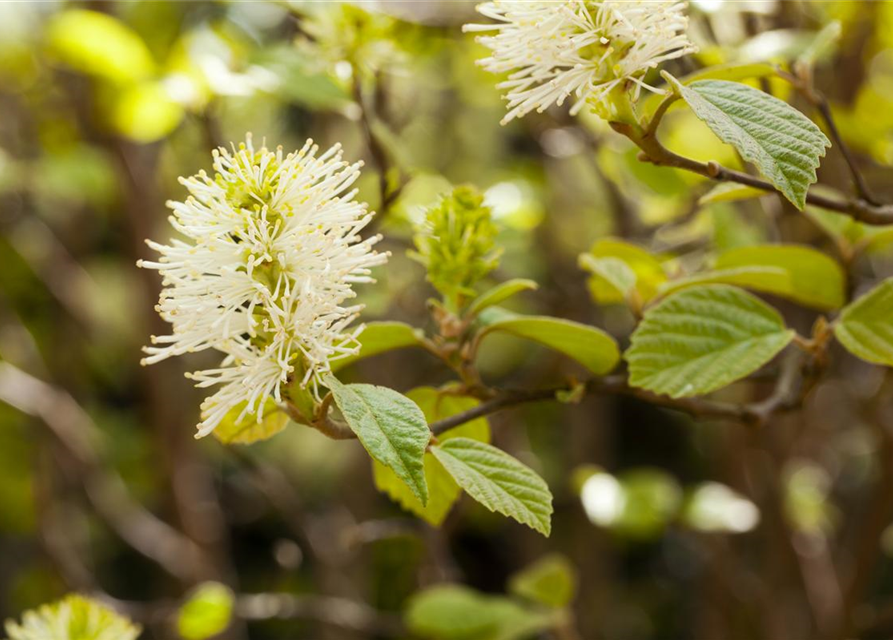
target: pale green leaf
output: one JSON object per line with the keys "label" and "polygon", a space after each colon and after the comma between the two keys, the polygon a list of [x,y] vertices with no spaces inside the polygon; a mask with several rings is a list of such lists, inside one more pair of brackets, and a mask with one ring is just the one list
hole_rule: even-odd
{"label": "pale green leaf", "polygon": [[372,458],[391,469],[406,483],[423,505],[427,503],[428,495],[423,462],[423,457],[431,436],[424,414],[414,402],[394,390],[379,386],[364,384],[345,385],[329,374],[323,381],[331,392],[335,402],[349,425]]}
{"label": "pale green leaf", "polygon": [[805,305],[822,309],[833,309],[841,307],[845,302],[846,277],[840,265],[831,257],[810,247],[794,245],[761,245],[733,249],[723,253],[717,259],[715,265],[717,269],[730,269],[748,267],[766,267],[783,269],[789,276],[787,283],[779,282],[779,286],[753,287],[758,290],[788,298]]}
{"label": "pale green leaf", "polygon": [[405,323],[393,321],[368,322],[358,339],[361,345],[358,353],[336,360],[332,362],[332,372],[337,371],[359,360],[392,350],[406,347],[419,346],[422,341],[422,332]]}
{"label": "pale green leaf", "polygon": [[786,329],[780,314],[753,295],[734,287],[722,285],[710,285],[677,292],[647,311],[642,321],[631,337],[631,346],[624,355],[630,366],[630,385],[674,397],[683,397],[709,393],[747,376],[768,362],[793,339],[794,332]]}
{"label": "pale green leaf", "polygon": [[[427,505],[423,505],[408,486],[389,468],[373,460],[373,474],[377,489],[385,493],[402,507],[434,526],[440,526],[462,491],[450,475],[431,453],[424,453],[424,466],[429,495]],[[456,395],[447,390],[438,390],[431,387],[420,387],[407,392],[407,397],[414,401],[424,413],[429,424],[475,407],[480,402],[472,397]],[[489,443],[490,431],[486,418],[479,418],[443,433],[438,438],[442,442],[453,437],[465,437]]]}
{"label": "pale green leaf", "polygon": [[763,175],[789,200],[800,209],[804,208],[808,187],[816,181],[816,170],[830,142],[817,126],[803,114],[786,103],[763,92],[740,83],[717,80],[698,81],[687,87],[670,77],[676,89],[698,118],[705,122],[719,138],[735,147],[745,160],[754,163]]}
{"label": "pale green leaf", "polygon": [[414,595],[409,602],[405,617],[407,627],[415,635],[432,640],[525,640],[533,634],[545,631],[556,623],[554,614],[532,610],[504,597],[484,595],[462,585],[437,585]]}
{"label": "pale green leaf", "polygon": [[537,283],[531,280],[523,279],[513,279],[497,285],[479,296],[469,305],[466,315],[472,317],[478,314],[485,309],[499,304],[518,293],[527,290],[534,290],[538,288]]}
{"label": "pale green leaf", "polygon": [[[730,63],[712,66],[697,70],[678,79],[682,84],[687,85],[700,80],[715,80],[738,81],[771,77],[777,75],[777,69],[774,65],[763,62],[757,63]],[[652,114],[665,97],[663,94],[649,93],[643,100],[642,112]]]}
{"label": "pale green leaf", "polygon": [[843,346],[854,355],[869,362],[893,367],[893,277],[884,281],[866,294],[857,299],[843,310],[834,325],[834,333]]}
{"label": "pale green leaf", "polygon": [[180,635],[184,640],[205,640],[218,635],[229,626],[233,614],[234,596],[230,589],[224,585],[214,582],[207,582],[198,587],[180,609],[177,619],[177,628]]}
{"label": "pale green leaf", "polygon": [[240,419],[238,419],[245,407],[245,402],[238,405],[229,411],[212,433],[221,442],[225,444],[251,444],[258,441],[269,439],[283,430],[288,425],[289,417],[276,404],[270,397],[265,404],[263,419],[259,423],[255,412],[250,412]]}
{"label": "pale green leaf", "polygon": [[706,205],[718,202],[729,202],[755,199],[767,195],[767,191],[736,183],[730,182],[725,182],[718,184],[705,194],[699,198],[698,203],[701,205]]}
{"label": "pale green leaf", "polygon": [[663,297],[684,289],[711,284],[727,284],[762,291],[773,289],[790,289],[790,274],[782,268],[776,267],[765,267],[748,266],[736,268],[721,269],[699,273],[670,281],[661,288],[660,292]]}
{"label": "pale green leaf", "polygon": [[[659,287],[667,280],[667,275],[659,260],[640,247],[621,240],[606,238],[595,243],[590,251],[580,257],[580,263],[583,268],[589,268],[590,264],[588,256],[593,259],[612,258],[618,259],[627,265],[636,277],[635,287],[641,301],[645,303],[655,296]],[[601,304],[614,304],[626,302],[626,296],[619,293],[616,287],[596,272],[589,282],[589,286],[595,300]]]}
{"label": "pale green leaf", "polygon": [[627,299],[630,294],[635,288],[637,280],[637,275],[629,265],[618,257],[607,257],[597,258],[588,254],[582,254],[579,259],[580,266],[593,274],[615,290],[623,299]]}
{"label": "pale green leaf", "polygon": [[834,52],[838,46],[842,32],[842,27],[841,22],[837,20],[833,20],[819,31],[811,41],[805,51],[799,55],[796,62],[800,64],[812,65],[816,62],[830,57]]}
{"label": "pale green leaf", "polygon": [[115,82],[127,82],[147,79],[155,73],[155,64],[147,46],[136,32],[116,18],[105,13],[81,9],[70,9],[54,15],[47,28],[47,40],[51,54],[66,65],[81,72],[102,77]]}
{"label": "pale green leaf", "polygon": [[481,331],[480,338],[497,331],[534,341],[559,352],[575,360],[597,375],[602,375],[611,371],[619,360],[619,350],[613,338],[600,329],[567,320],[542,316],[521,316],[497,307],[492,307],[479,317],[485,326]]}
{"label": "pale green leaf", "polygon": [[511,592],[526,599],[551,607],[567,607],[573,600],[576,592],[577,580],[576,572],[570,561],[564,556],[557,554],[552,554],[542,558],[510,578],[509,587]]}
{"label": "pale green leaf", "polygon": [[552,496],[546,484],[534,471],[506,453],[488,444],[467,438],[453,438],[431,448],[432,452],[463,489],[473,498],[489,509],[515,519],[548,537],[551,529]]}

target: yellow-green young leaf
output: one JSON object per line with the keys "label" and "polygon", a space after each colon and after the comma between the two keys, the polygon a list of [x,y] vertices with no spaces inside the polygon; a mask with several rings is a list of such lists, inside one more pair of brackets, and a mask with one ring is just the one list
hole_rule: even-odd
{"label": "yellow-green young leaf", "polygon": [[116,89],[111,108],[110,118],[112,124],[119,133],[140,143],[149,143],[165,137],[179,125],[185,114],[183,107],[173,100],[162,83],[149,81],[135,84],[124,89]]}
{"label": "yellow-green young leaf", "polygon": [[119,20],[105,13],[79,9],[71,9],[57,14],[47,27],[47,38],[51,54],[66,65],[81,72],[102,77],[115,82],[126,82],[146,79],[155,73],[155,64],[147,47],[139,35]]}
{"label": "yellow-green young leaf", "polygon": [[699,198],[698,202],[701,206],[719,202],[729,202],[755,199],[767,195],[767,191],[748,186],[730,182],[719,183],[708,192]]}
{"label": "yellow-green young leaf", "polygon": [[637,275],[628,264],[619,258],[613,257],[596,258],[588,254],[582,254],[579,259],[580,266],[614,289],[626,301],[630,294],[635,288],[637,280]]}
{"label": "yellow-green young leaf", "polygon": [[834,324],[834,333],[843,346],[854,355],[869,362],[893,367],[893,278],[889,278],[859,298],[844,309]]}
{"label": "yellow-green young leaf", "polygon": [[240,404],[229,411],[213,432],[214,436],[224,444],[249,444],[268,439],[285,429],[289,420],[288,416],[278,407],[271,397],[266,401],[263,419],[259,423],[254,412],[249,413],[240,420],[238,418],[244,409],[245,403]]}
{"label": "yellow-green young leaf", "polygon": [[[638,246],[619,240],[609,238],[599,240],[586,255],[594,259],[611,258],[619,259],[626,264],[636,277],[635,288],[642,302],[647,302],[655,296],[659,287],[667,280],[666,272],[657,258]],[[589,282],[589,288],[595,300],[601,304],[616,304],[626,302],[626,296],[619,293],[615,285],[605,279],[596,272]],[[583,268],[588,268],[589,259],[581,256],[580,263]]]}
{"label": "yellow-green young leaf", "polygon": [[510,592],[526,599],[552,607],[567,607],[573,600],[575,595],[577,583],[577,576],[574,567],[565,556],[558,554],[551,554],[537,561],[510,578],[509,585]]}
{"label": "yellow-green young leaf", "polygon": [[670,77],[676,89],[698,118],[705,122],[718,137],[735,148],[745,160],[752,162],[769,181],[800,210],[804,208],[808,187],[816,181],[816,170],[830,142],[817,126],[803,114],[784,102],[761,91],[740,83],[717,80],[699,81],[687,86]]}
{"label": "yellow-green young leaf", "polygon": [[537,283],[531,280],[523,279],[512,279],[496,286],[485,292],[476,298],[469,306],[466,315],[470,317],[475,316],[485,309],[497,305],[520,292],[527,290],[534,290],[538,288]]}
{"label": "yellow-green young leaf", "polygon": [[228,628],[231,620],[234,602],[234,597],[229,588],[224,585],[214,582],[208,582],[199,586],[182,606],[177,617],[177,628],[180,635],[184,640],[204,640],[216,636]]}
{"label": "yellow-green young leaf", "polygon": [[768,362],[793,339],[794,332],[786,328],[780,314],[753,295],[735,287],[720,285],[710,285],[677,292],[647,311],[631,338],[631,345],[624,356],[630,366],[630,385],[673,397],[682,397],[706,394],[747,376]]}
{"label": "yellow-green young leaf", "polygon": [[462,585],[438,585],[416,594],[410,599],[405,616],[406,625],[410,632],[422,638],[433,640],[523,640],[546,630],[557,622],[551,613],[537,611],[520,605],[505,597],[484,595]]}
{"label": "yellow-green young leaf", "polygon": [[406,483],[423,505],[427,503],[428,493],[423,461],[423,457],[431,436],[424,414],[412,400],[389,388],[365,384],[344,385],[330,374],[324,381],[345,419],[371,457],[394,471],[398,477]]}
{"label": "yellow-green young leaf", "polygon": [[575,360],[597,375],[602,375],[611,371],[619,360],[619,350],[613,338],[600,329],[567,320],[542,316],[521,316],[497,307],[492,307],[481,314],[480,319],[484,325],[480,335],[480,339],[493,332],[500,331],[536,342],[559,352]]}
{"label": "yellow-green young leaf", "polygon": [[[424,453],[424,465],[429,497],[427,505],[423,505],[408,486],[389,468],[373,460],[373,473],[376,487],[404,508],[434,526],[440,526],[462,491],[450,475],[431,453]],[[448,390],[438,390],[431,387],[420,387],[407,392],[407,397],[414,401],[424,413],[429,424],[475,407],[480,402],[473,398],[451,394]],[[439,437],[441,442],[453,437],[465,437],[484,442],[489,442],[490,436],[489,424],[485,418],[479,418],[443,433]]]}
{"label": "yellow-green young leaf", "polygon": [[506,453],[488,444],[467,438],[453,438],[431,448],[431,452],[453,477],[461,488],[477,501],[489,509],[512,518],[547,536],[551,531],[552,496],[546,483],[534,471]]}
{"label": "yellow-green young leaf", "polygon": [[842,31],[842,26],[839,20],[833,20],[819,31],[812,40],[806,49],[797,59],[798,64],[812,65],[817,61],[830,57],[837,47],[839,42]]}
{"label": "yellow-green young leaf", "polygon": [[841,307],[845,301],[845,275],[839,264],[832,258],[810,247],[791,245],[762,245],[732,249],[723,253],[716,259],[715,268],[719,270],[749,267],[767,267],[781,269],[788,274],[788,282],[780,281],[764,287],[758,286],[752,287],[758,290],[788,298],[804,305],[821,309],[833,309]]}
{"label": "yellow-green young leaf", "polygon": [[665,297],[680,290],[711,284],[727,284],[761,291],[771,289],[790,289],[790,273],[778,267],[745,267],[722,269],[700,273],[670,281],[663,286],[660,291],[661,295]]}
{"label": "yellow-green young leaf", "polygon": [[393,321],[368,322],[358,339],[361,345],[358,353],[332,362],[332,370],[337,371],[361,359],[376,355],[391,350],[420,345],[422,341],[422,332],[405,323]]}
{"label": "yellow-green young leaf", "polygon": [[12,620],[5,622],[5,630],[11,640],[136,640],[141,632],[141,628],[103,604],[79,595],[72,594],[55,603],[44,605],[35,610],[25,612],[20,625]]}

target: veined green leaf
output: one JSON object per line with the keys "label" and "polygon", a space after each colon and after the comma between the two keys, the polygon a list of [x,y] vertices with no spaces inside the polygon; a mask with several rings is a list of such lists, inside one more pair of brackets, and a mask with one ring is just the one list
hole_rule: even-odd
{"label": "veined green leaf", "polygon": [[467,438],[453,438],[431,448],[431,452],[468,494],[489,509],[512,518],[547,536],[551,531],[552,496],[546,484],[534,471],[506,453],[490,445]]}
{"label": "veined green leaf", "polygon": [[705,394],[728,385],[752,373],[768,362],[793,339],[794,332],[786,328],[779,313],[752,295],[734,286],[710,285],[677,292],[647,311],[642,321],[631,337],[631,346],[624,355],[630,366],[630,385],[673,397],[683,397]]}
{"label": "veined green leaf", "polygon": [[395,349],[420,345],[422,341],[422,335],[421,331],[405,323],[393,321],[368,322],[358,338],[361,346],[358,353],[332,362],[332,372],[337,371],[361,359]]}
{"label": "veined green leaf", "polygon": [[428,494],[423,462],[423,457],[431,436],[424,414],[413,401],[394,390],[379,386],[364,384],[344,385],[330,374],[324,380],[344,418],[372,458],[393,470],[400,479],[404,481],[423,505],[427,504]]}
{"label": "veined green leaf", "polygon": [[[659,260],[640,247],[621,240],[606,238],[595,243],[590,251],[580,257],[581,268],[588,269],[592,266],[590,259],[616,258],[626,264],[636,277],[635,287],[642,302],[647,302],[655,296],[659,287],[667,280],[667,275]],[[594,277],[589,282],[589,286],[595,300],[601,304],[611,304],[624,303],[627,297],[619,293],[615,285],[606,280],[600,273],[594,273]]]}
{"label": "veined green leaf", "polygon": [[815,171],[830,142],[817,126],[803,114],[786,103],[763,92],[740,83],[717,80],[699,81],[686,86],[669,76],[676,89],[698,118],[705,122],[720,139],[736,148],[745,160],[753,162],[764,176],[789,200],[799,209],[803,210],[808,187],[817,180]]}
{"label": "veined green leaf", "polygon": [[[775,66],[768,63],[761,62],[744,64],[732,63],[711,66],[688,74],[678,79],[682,84],[687,85],[700,80],[715,80],[738,81],[776,76],[777,70]],[[651,93],[643,100],[643,113],[652,113],[662,101],[665,96],[661,94]]]}
{"label": "veined green leaf", "polygon": [[574,600],[577,584],[577,576],[573,566],[567,558],[559,554],[552,554],[542,558],[511,577],[509,584],[509,590],[513,593],[528,600],[552,607],[566,607]]}
{"label": "veined green leaf", "polygon": [[475,316],[485,309],[499,304],[518,293],[527,290],[534,290],[538,288],[537,283],[531,280],[525,279],[513,279],[497,285],[479,296],[469,305],[466,315],[471,316]]}
{"label": "veined green leaf", "polygon": [[[373,460],[373,474],[376,487],[404,508],[434,526],[440,526],[462,491],[450,475],[431,453],[426,452],[424,456],[424,466],[429,496],[427,505],[423,505],[408,486],[389,468]],[[429,424],[475,407],[480,401],[470,397],[456,395],[447,390],[440,390],[429,387],[420,387],[407,392],[407,397],[416,403],[424,413]],[[442,442],[454,437],[464,437],[489,443],[490,431],[486,418],[479,418],[443,433],[438,438]]]}
{"label": "veined green leaf", "polygon": [[613,338],[600,329],[567,320],[543,316],[521,316],[497,307],[492,307],[479,316],[484,326],[480,334],[480,339],[493,332],[499,331],[537,342],[562,353],[575,360],[597,375],[602,375],[611,371],[619,360],[619,350]]}
{"label": "veined green leaf", "polygon": [[271,397],[266,401],[263,419],[258,423],[255,413],[251,412],[241,419],[237,420],[244,409],[245,403],[239,405],[230,410],[213,432],[214,437],[224,444],[251,444],[255,442],[268,439],[285,429],[289,421],[289,417],[276,405]]}
{"label": "veined green leaf", "polygon": [[834,333],[843,346],[854,355],[869,362],[893,367],[893,278],[889,278],[844,308],[834,325]]}
{"label": "veined green leaf", "polygon": [[410,599],[405,618],[407,627],[414,634],[430,640],[524,640],[539,632],[545,631],[556,622],[553,613],[532,610],[504,597],[484,595],[462,585],[438,585],[416,594]]}

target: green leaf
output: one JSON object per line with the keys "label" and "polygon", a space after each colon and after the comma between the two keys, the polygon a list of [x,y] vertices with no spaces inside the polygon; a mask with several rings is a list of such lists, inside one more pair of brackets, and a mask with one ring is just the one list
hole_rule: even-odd
{"label": "green leaf", "polygon": [[843,310],[834,324],[834,333],[842,345],[852,354],[868,362],[889,366],[893,366],[893,277],[884,281],[866,294],[857,299]]}
{"label": "green leaf", "polygon": [[238,418],[244,409],[245,403],[239,405],[229,411],[213,432],[214,437],[224,444],[251,444],[255,442],[268,439],[285,429],[289,421],[289,417],[277,406],[273,399],[269,398],[266,402],[263,419],[258,423],[255,413],[251,412],[240,420]]}
{"label": "green leaf", "polygon": [[466,315],[470,317],[475,316],[485,309],[499,304],[518,293],[527,290],[535,290],[539,287],[536,282],[526,279],[513,279],[500,284],[477,297],[469,306]]}
{"label": "green leaf", "polygon": [[660,290],[663,295],[689,287],[706,284],[730,284],[768,293],[793,300],[805,306],[826,310],[841,307],[845,300],[845,275],[837,262],[828,256],[810,247],[794,245],[758,245],[732,249],[719,255],[716,261],[714,270],[671,281]]}
{"label": "green leaf", "polygon": [[401,348],[421,345],[423,336],[421,331],[405,323],[393,321],[368,322],[359,337],[360,349],[358,353],[332,362],[332,372],[337,371],[361,359],[369,357],[388,351]]}
{"label": "green leaf", "polygon": [[234,596],[228,587],[215,582],[208,582],[199,586],[192,594],[188,600],[180,609],[177,619],[177,628],[180,635],[185,640],[205,640],[218,635],[229,626],[232,616],[234,601]]}
{"label": "green leaf", "polygon": [[128,82],[149,79],[155,72],[156,66],[147,46],[136,32],[115,17],[101,12],[79,9],[71,9],[57,14],[49,23],[46,36],[51,54],[66,65],[80,72],[97,76],[116,82]]}
{"label": "green leaf", "polygon": [[[638,246],[619,240],[608,238],[597,241],[590,251],[580,257],[581,268],[592,270],[590,259],[615,258],[625,263],[636,276],[635,287],[642,302],[647,302],[655,296],[659,287],[667,280],[667,275],[659,260]],[[626,296],[619,293],[617,287],[595,271],[594,276],[588,284],[595,300],[601,304],[614,304],[626,302]]]}
{"label": "green leaf", "polygon": [[833,20],[820,30],[815,36],[806,49],[797,59],[796,64],[814,65],[816,61],[819,61],[830,57],[838,47],[842,31],[841,21]]}
{"label": "green leaf", "polygon": [[[377,489],[385,493],[402,507],[434,526],[440,526],[462,491],[450,475],[431,453],[424,453],[424,467],[429,496],[427,505],[423,505],[408,486],[389,468],[373,460],[373,476]],[[431,387],[420,387],[408,392],[407,396],[421,408],[429,424],[475,407],[480,402],[472,397],[454,395],[448,390],[438,390]],[[478,418],[439,435],[441,443],[453,437],[464,437],[489,443],[490,435],[489,424],[485,418]]]}
{"label": "green leaf", "polygon": [[716,269],[729,269],[747,267],[769,267],[783,269],[788,275],[788,281],[777,286],[771,285],[764,288],[754,287],[759,290],[791,299],[804,305],[821,309],[833,309],[841,307],[846,301],[846,277],[840,265],[831,257],[810,247],[794,245],[761,245],[733,249],[720,255],[715,264]]}
{"label": "green leaf", "polygon": [[438,585],[415,594],[409,602],[405,617],[406,625],[413,634],[435,640],[523,640],[548,629],[556,623],[554,614],[547,612],[539,612],[522,606],[505,597],[484,595],[462,585]]}
{"label": "green leaf", "polygon": [[628,264],[619,258],[613,257],[596,258],[588,254],[582,254],[579,259],[580,266],[593,274],[599,279],[614,289],[626,301],[630,294],[635,288],[637,280],[637,275]]}
{"label": "green leaf", "polygon": [[493,332],[500,331],[536,342],[562,353],[578,362],[597,375],[602,375],[611,371],[619,360],[619,350],[613,338],[599,329],[567,320],[542,316],[521,316],[497,307],[492,307],[479,317],[485,326],[480,333],[480,339]]}
{"label": "green leaf", "polygon": [[631,338],[631,346],[624,355],[630,366],[630,385],[673,397],[683,397],[709,393],[747,376],[768,362],[793,339],[794,332],[786,329],[780,314],[757,298],[738,288],[722,285],[708,285],[675,293],[648,310]]}
{"label": "green leaf", "polygon": [[467,438],[453,438],[431,448],[431,451],[464,490],[473,498],[489,509],[515,519],[548,537],[551,529],[552,496],[546,484],[534,471],[506,453],[490,445]]}
{"label": "green leaf", "polygon": [[706,205],[718,202],[728,202],[755,199],[767,195],[767,191],[748,186],[730,182],[724,182],[716,185],[708,192],[699,198],[698,204],[702,205]]}
{"label": "green leaf", "polygon": [[427,503],[428,493],[423,462],[423,457],[431,436],[424,414],[414,402],[396,391],[383,387],[365,384],[345,385],[329,374],[324,381],[331,392],[335,402],[349,425],[372,458],[393,470],[399,478],[406,483],[423,505]]}
{"label": "green leaf", "polygon": [[789,200],[799,209],[803,210],[808,187],[817,180],[815,171],[830,142],[817,126],[803,114],[786,103],[763,92],[740,83],[717,80],[698,81],[686,87],[669,76],[676,89],[698,118],[705,122],[719,138],[735,147],[745,160],[754,163],[763,175]]}
{"label": "green leaf", "polygon": [[577,582],[577,577],[573,566],[565,556],[558,554],[552,554],[542,558],[513,576],[509,583],[509,590],[513,593],[526,599],[552,607],[560,608],[568,606],[572,601],[575,595]]}

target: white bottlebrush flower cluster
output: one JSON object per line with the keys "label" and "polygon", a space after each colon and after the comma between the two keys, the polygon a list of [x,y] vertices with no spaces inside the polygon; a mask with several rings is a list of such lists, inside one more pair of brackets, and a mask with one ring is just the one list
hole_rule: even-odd
{"label": "white bottlebrush flower cluster", "polygon": [[201,387],[222,386],[204,401],[197,437],[209,434],[231,410],[242,407],[237,421],[253,413],[261,421],[269,398],[281,404],[283,386],[294,381],[316,393],[316,385],[333,360],[356,352],[362,326],[350,327],[362,307],[343,303],[355,296],[352,284],[370,282],[370,268],[386,262],[388,255],[372,250],[380,235],[363,240],[359,234],[373,216],[365,204],[354,201],[356,190],[348,191],[358,177],[360,164],[345,163],[338,145],[321,154],[310,140],[300,151],[285,155],[281,149],[254,148],[250,136],[231,152],[221,148],[213,153],[214,178],[203,172],[180,181],[192,194],[183,202],[170,202],[172,226],[189,240],[173,240],[168,245],[147,241],[161,256],[156,262],[140,261],[139,266],[159,271],[165,280],[157,310],[173,327],[171,335],[152,337],[144,365],[189,352],[214,349],[226,355],[220,367],[187,374]]}
{"label": "white bottlebrush flower cluster", "polygon": [[139,626],[134,624],[111,609],[102,604],[78,595],[70,595],[59,601],[25,613],[20,624],[8,620],[4,628],[10,640],[136,640],[141,630]]}
{"label": "white bottlebrush flower cluster", "polygon": [[497,22],[485,25],[471,24],[464,27],[464,31],[481,32],[496,31],[494,35],[479,36],[478,41],[491,50],[493,55],[478,62],[482,67],[493,73],[510,73],[508,79],[496,86],[506,91],[508,114],[502,119],[503,124],[534,110],[541,112],[553,104],[561,105],[572,94],[576,99],[570,114],[576,114],[587,102],[597,109],[606,107],[605,102],[612,90],[627,83],[635,86],[635,98],[643,87],[654,90],[642,80],[646,72],[664,61],[680,57],[698,50],[687,38],[686,3],[673,0],[497,0],[478,5],[478,12]]}

